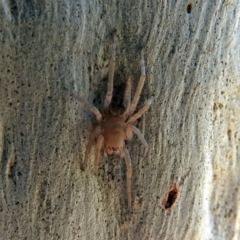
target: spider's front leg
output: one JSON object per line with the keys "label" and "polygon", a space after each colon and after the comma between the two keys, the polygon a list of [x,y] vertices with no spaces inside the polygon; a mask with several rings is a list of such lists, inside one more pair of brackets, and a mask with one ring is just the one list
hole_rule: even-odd
{"label": "spider's front leg", "polygon": [[92,132],[90,135],[90,137],[88,143],[86,147],[85,153],[84,160],[82,167],[82,170],[85,171],[87,166],[88,156],[88,155],[90,152],[91,148],[95,141],[95,139],[99,139],[98,138],[101,133],[101,129],[102,130],[101,126],[97,126]]}
{"label": "spider's front leg", "polygon": [[126,182],[127,192],[128,206],[129,210],[131,208],[131,204],[132,200],[131,196],[132,192],[131,187],[132,169],[132,165],[131,160],[129,153],[129,152],[126,147],[124,147],[123,152],[123,154],[127,168],[126,175]]}

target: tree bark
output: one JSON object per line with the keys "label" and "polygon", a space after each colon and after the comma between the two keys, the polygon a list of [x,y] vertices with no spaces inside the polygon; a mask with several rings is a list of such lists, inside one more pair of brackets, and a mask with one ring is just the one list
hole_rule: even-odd
{"label": "tree bark", "polygon": [[[0,10],[0,99],[0,146],[1,168],[0,195],[1,239],[178,239],[240,239],[240,152],[239,148],[240,138],[240,54],[240,0],[210,1],[89,1],[85,0],[77,1],[10,1],[2,0]],[[143,147],[137,138],[128,144],[133,166],[132,189],[132,211],[127,211],[127,196],[125,182],[126,164],[119,158],[101,158],[98,178],[94,175],[93,166],[94,151],[89,159],[87,171],[83,172],[79,166],[83,159],[86,144],[95,122],[94,115],[69,96],[62,88],[72,90],[100,109],[106,92],[108,67],[112,37],[115,30],[118,36],[115,84],[119,83],[127,77],[132,75],[134,91],[140,75],[140,51],[144,46],[147,65],[147,78],[140,100],[139,107],[152,95],[154,100],[150,109],[137,124],[149,143],[149,153],[142,159]]]}

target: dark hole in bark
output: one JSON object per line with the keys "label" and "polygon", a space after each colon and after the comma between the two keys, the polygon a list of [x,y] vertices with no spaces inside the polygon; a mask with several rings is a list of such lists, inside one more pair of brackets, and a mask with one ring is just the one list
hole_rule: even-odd
{"label": "dark hole in bark", "polygon": [[169,188],[167,193],[166,196],[163,201],[163,205],[164,209],[168,210],[169,209],[173,206],[176,201],[177,197],[178,197],[178,193],[179,191],[176,183],[174,183],[174,184],[169,187],[171,188]]}
{"label": "dark hole in bark", "polygon": [[192,10],[192,3],[189,3],[187,6],[187,13],[190,14]]}

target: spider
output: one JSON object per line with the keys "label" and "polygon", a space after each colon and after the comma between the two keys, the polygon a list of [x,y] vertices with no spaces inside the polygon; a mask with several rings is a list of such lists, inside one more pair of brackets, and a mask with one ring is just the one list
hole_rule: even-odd
{"label": "spider", "polygon": [[134,126],[135,121],[143,115],[148,109],[152,103],[152,98],[148,99],[140,110],[136,114],[132,115],[136,108],[144,83],[146,76],[144,53],[143,49],[141,52],[141,74],[135,94],[131,102],[131,78],[129,77],[126,82],[125,92],[123,101],[124,105],[124,109],[120,108],[118,109],[114,108],[112,103],[113,93],[113,83],[115,66],[116,44],[116,38],[115,36],[112,45],[112,52],[109,64],[108,82],[107,91],[104,102],[103,110],[103,114],[95,107],[82,98],[71,92],[69,92],[70,96],[71,96],[79,101],[87,108],[95,114],[98,124],[96,128],[90,133],[89,141],[86,147],[84,161],[82,165],[83,172],[87,166],[88,156],[92,146],[96,141],[95,158],[94,165],[95,171],[95,175],[98,175],[99,161],[101,151],[103,151],[104,156],[117,155],[124,159],[127,167],[126,176],[126,183],[128,207],[131,208],[131,192],[132,164],[129,152],[125,145],[125,140],[131,140],[133,136],[133,132],[138,136],[145,148],[144,155],[145,156],[148,150],[148,144],[139,129]]}

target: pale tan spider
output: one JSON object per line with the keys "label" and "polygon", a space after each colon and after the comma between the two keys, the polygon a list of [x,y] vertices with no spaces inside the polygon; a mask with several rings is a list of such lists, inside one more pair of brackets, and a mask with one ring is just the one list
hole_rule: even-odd
{"label": "pale tan spider", "polygon": [[87,165],[88,155],[90,152],[92,145],[96,142],[95,163],[94,161],[95,174],[98,175],[100,153],[103,149],[104,156],[113,155],[119,155],[124,158],[127,166],[126,177],[128,207],[131,208],[131,187],[132,165],[128,150],[125,145],[125,140],[131,140],[133,136],[133,132],[137,135],[145,147],[144,156],[146,155],[148,148],[148,144],[140,130],[133,125],[136,120],[142,116],[144,112],[146,112],[152,103],[152,98],[149,99],[138,112],[131,116],[135,110],[139,99],[146,76],[145,69],[144,53],[141,50],[141,76],[134,96],[131,103],[131,78],[128,78],[126,82],[125,95],[123,101],[125,106],[124,110],[120,109],[115,109],[112,107],[113,87],[113,82],[115,65],[116,43],[116,36],[112,45],[112,54],[109,66],[109,77],[106,96],[104,101],[103,116],[98,109],[82,98],[73,93],[69,93],[72,97],[78,100],[96,115],[98,123],[97,127],[92,132],[90,136],[89,141],[86,147],[84,162],[81,169],[85,170]]}

